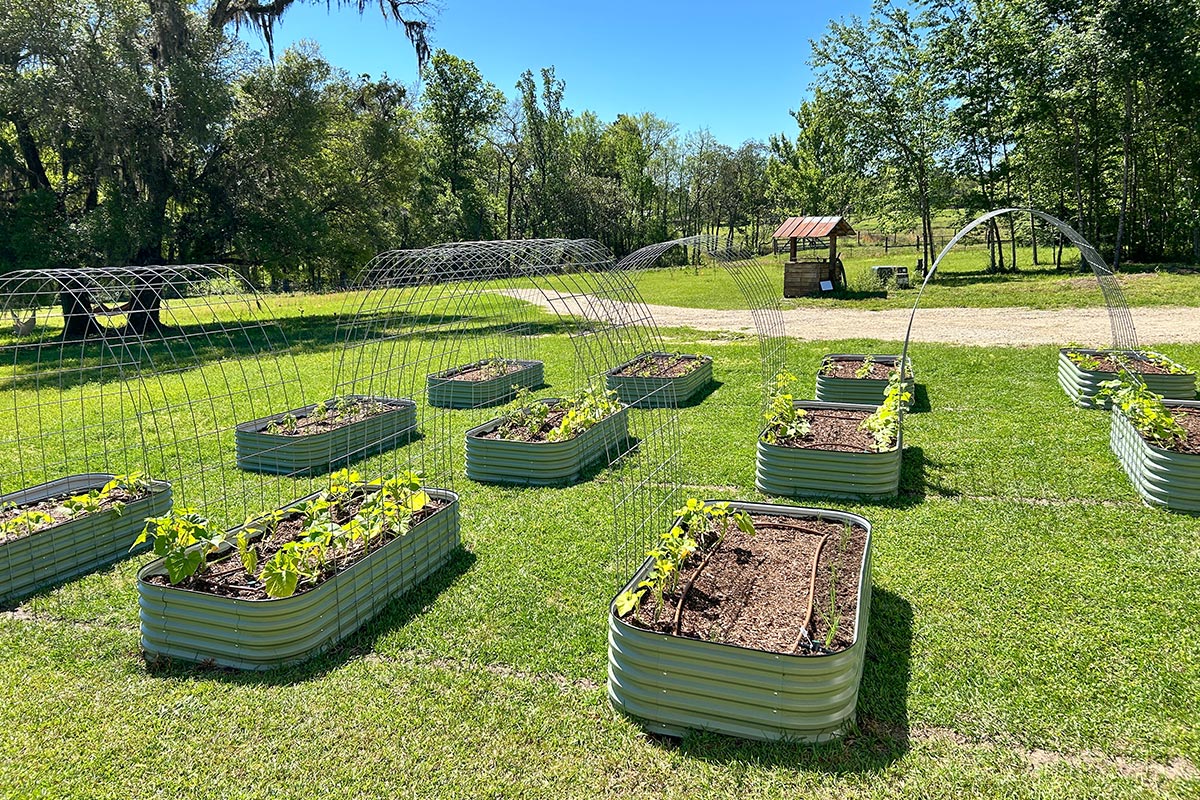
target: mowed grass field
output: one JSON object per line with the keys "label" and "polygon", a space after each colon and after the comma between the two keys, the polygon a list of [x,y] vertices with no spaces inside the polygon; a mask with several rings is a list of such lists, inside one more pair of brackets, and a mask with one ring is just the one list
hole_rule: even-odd
{"label": "mowed grass field", "polygon": [[[336,650],[299,667],[250,675],[181,664],[151,671],[140,658],[134,574],[147,557],[134,557],[0,611],[0,797],[330,797],[797,797],[1194,798],[1200,791],[1200,519],[1143,507],[1109,450],[1107,414],[1073,408],[1055,381],[1056,348],[982,348],[918,345],[912,349],[921,411],[907,417],[901,497],[885,503],[780,500],[856,511],[874,523],[874,593],[857,729],[843,741],[820,746],[748,743],[699,732],[680,741],[650,737],[609,707],[605,693],[607,604],[626,578],[614,561],[612,473],[563,489],[514,489],[476,484],[462,477],[461,438],[485,411],[439,416],[462,505],[463,551],[417,591],[399,599]],[[714,356],[717,386],[702,402],[675,414],[681,481],[690,496],[758,499],[752,472],[762,393],[758,343],[665,329],[666,348]],[[321,399],[341,352],[326,342],[342,298],[299,295],[270,303],[284,317],[301,388],[278,402]],[[199,366],[129,393],[190,398],[263,369],[260,356],[213,353]],[[546,365],[550,396],[578,380],[578,332],[550,317],[528,346]],[[246,408],[213,406],[187,436],[196,462],[176,467],[190,475],[223,458],[211,476],[234,476],[229,438],[203,442],[206,429],[228,431]],[[788,361],[810,397],[820,356],[828,352],[897,352],[899,343],[855,340],[790,345]],[[258,478],[230,489],[240,505],[304,492],[308,484]],[[55,406],[57,387],[22,385],[17,415]],[[97,423],[100,386],[88,384],[79,413]],[[1161,348],[1185,364],[1200,365],[1200,344]]]}
{"label": "mowed grass field", "polygon": [[[1104,306],[1104,298],[1090,269],[1082,273],[1076,268],[1033,267],[1030,248],[1018,248],[1019,272],[988,274],[986,249],[958,247],[948,254],[922,296],[921,307],[1021,307],[1051,309]],[[823,297],[787,299],[782,302],[785,309],[806,306],[868,310],[911,308],[917,293],[890,285],[885,289],[873,282],[872,265],[907,265],[917,286],[915,250],[909,248],[884,254],[882,248],[849,248],[841,252],[850,290]],[[729,309],[744,307],[743,294],[723,266],[711,265],[653,269],[633,274],[632,279],[648,303],[696,308]],[[1181,265],[1133,266],[1119,272],[1118,280],[1129,306],[1200,306],[1200,269]],[[775,296],[782,296],[784,254],[757,258]],[[1078,264],[1078,254],[1072,249],[1064,250],[1064,264]]]}

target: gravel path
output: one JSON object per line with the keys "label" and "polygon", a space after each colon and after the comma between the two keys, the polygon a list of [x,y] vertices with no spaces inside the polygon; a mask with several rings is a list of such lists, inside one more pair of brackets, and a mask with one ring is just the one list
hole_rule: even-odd
{"label": "gravel path", "polygon": [[[1036,345],[1107,342],[1111,337],[1107,310],[1101,307],[1052,310],[1017,308],[938,308],[918,310],[913,328],[913,340],[968,345]],[[799,340],[830,340],[860,338],[902,341],[910,314],[908,310],[873,311],[806,307],[782,312],[788,335]],[[1187,307],[1140,307],[1130,309],[1140,344],[1200,342],[1200,309]],[[687,327],[704,331],[755,332],[754,324],[749,311],[698,309],[649,304],[645,307],[659,327]],[[526,289],[503,290],[503,293],[562,314],[611,318],[616,315],[645,316],[643,311],[625,303],[601,300],[596,297]]]}

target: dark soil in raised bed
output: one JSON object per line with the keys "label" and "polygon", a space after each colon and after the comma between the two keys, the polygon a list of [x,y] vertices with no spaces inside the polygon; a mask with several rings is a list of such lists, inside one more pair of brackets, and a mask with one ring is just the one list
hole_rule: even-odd
{"label": "dark soil in raised bed", "polygon": [[1099,365],[1095,368],[1086,368],[1080,365],[1075,365],[1087,371],[1092,371],[1115,374],[1122,368],[1141,374],[1171,374],[1169,369],[1153,362],[1134,358],[1126,358],[1120,361],[1110,356],[1083,354],[1079,354],[1095,359]]}
{"label": "dark soil in raised bed", "polygon": [[647,377],[666,378],[683,377],[701,366],[702,361],[699,357],[690,355],[649,355],[638,359],[632,363],[622,368],[614,374],[624,377]]}
{"label": "dark soil in raised bed", "polygon": [[870,433],[860,428],[861,423],[873,413],[865,410],[841,409],[806,409],[806,418],[810,424],[810,432],[804,437],[780,440],[776,445],[799,448],[853,452],[877,452],[873,449],[874,439]]}
{"label": "dark soil in raised bed", "polygon": [[338,429],[354,423],[390,412],[399,410],[397,407],[385,404],[356,402],[353,413],[339,415],[336,408],[329,408],[325,415],[319,417],[309,416],[297,417],[296,431],[279,430],[269,432],[266,425],[258,432],[284,436],[306,436]]}
{"label": "dark soil in raised bed", "polygon": [[[864,376],[860,376],[856,373],[862,368],[863,359],[848,360],[840,359],[824,362],[821,372],[823,376],[844,379],[859,379],[888,380],[890,371],[895,368],[895,364],[875,361],[871,365],[869,373]],[[831,363],[833,368],[827,367]]]}
{"label": "dark soil in raised bed", "polygon": [[494,362],[487,364],[475,364],[450,373],[444,377],[457,381],[478,382],[490,380],[521,371],[526,366],[514,361],[507,361],[500,364]]}
{"label": "dark soil in raised bed", "polygon": [[[806,654],[842,651],[854,642],[861,562],[866,541],[866,529],[839,522],[754,514],[755,535],[749,536],[734,528],[715,551],[688,594],[681,617],[680,636],[723,643],[772,652]],[[665,596],[665,608],[656,608],[656,598],[648,594],[640,608],[624,618],[633,625],[661,633],[671,633],[680,591],[687,585],[704,559],[699,551],[688,559],[681,571],[676,593]],[[809,632],[813,646],[799,636],[811,593],[815,600]],[[814,592],[809,591],[812,563],[820,549]],[[827,651],[824,641],[834,627],[830,617],[838,620]]]}
{"label": "dark soil in raised bed", "polygon": [[[271,599],[258,579],[245,571],[236,549],[218,559],[211,559],[203,571],[179,583],[174,587],[227,597],[252,600],[264,600]],[[257,542],[259,569],[287,543],[300,538],[304,525],[300,514],[296,513],[281,520]],[[361,540],[329,562],[315,584],[302,584],[297,587],[296,595],[309,591],[368,555]],[[336,523],[343,524],[351,519],[361,506],[363,497],[359,496],[336,508],[331,516]],[[410,527],[422,522],[448,505],[448,501],[432,498],[431,502],[413,516]],[[394,533],[385,532],[370,543],[370,551],[374,552],[397,537]],[[171,586],[167,575],[152,575],[145,578],[148,583],[161,586]]]}
{"label": "dark soil in raised bed", "polygon": [[[71,497],[88,493],[86,492],[67,492],[35,502],[17,506],[12,506],[0,511],[0,521],[7,521],[29,511],[42,511],[54,518],[53,522],[36,528],[29,534],[23,533],[12,536],[0,536],[0,541],[9,541],[45,531],[65,522],[76,519],[82,519],[91,514],[72,516],[62,504]],[[128,504],[148,496],[150,491],[134,492],[119,488],[111,491],[101,504],[99,513],[110,509],[117,503]]]}

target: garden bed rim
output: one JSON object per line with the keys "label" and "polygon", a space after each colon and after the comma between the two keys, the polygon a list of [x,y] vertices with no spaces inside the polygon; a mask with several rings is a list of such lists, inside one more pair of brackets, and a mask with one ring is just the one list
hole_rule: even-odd
{"label": "garden bed rim", "polygon": [[[783,659],[831,659],[841,657],[858,647],[862,641],[860,636],[862,611],[861,602],[863,594],[862,577],[869,561],[872,527],[870,522],[858,514],[831,509],[745,501],[710,499],[706,503],[728,502],[731,508],[752,514],[789,516],[799,519],[813,518],[853,523],[865,529],[866,539],[859,567],[860,582],[857,593],[858,601],[855,611],[855,632],[853,641],[843,649],[832,653],[803,654],[795,653],[781,653],[720,641],[713,641],[648,630],[628,623],[616,611],[616,602],[622,593],[631,590],[653,563],[653,557],[649,557],[635,570],[633,575],[613,597],[608,606],[610,619],[628,633],[692,642]],[[681,518],[677,517],[673,524],[677,525]]]}
{"label": "garden bed rim", "polygon": [[[138,569],[136,579],[139,587],[145,586],[148,591],[178,592],[231,603],[280,604],[306,597],[336,576],[347,572],[363,562],[371,555],[394,543],[403,541],[411,532],[411,527],[409,533],[394,537],[379,548],[354,562],[308,591],[295,593],[286,597],[248,598],[231,597],[169,584],[161,585],[149,583],[146,578],[153,574],[165,574],[165,569],[161,565],[164,559],[159,556]],[[418,524],[428,522],[459,503],[459,494],[452,490],[433,487],[421,487],[432,498],[448,500],[448,504]],[[237,525],[224,531],[225,537],[215,553],[220,558],[228,557],[236,548],[234,538],[238,532],[248,525],[265,517],[265,513],[248,522]],[[319,496],[323,492],[317,491],[297,499],[277,510],[284,511],[291,509]],[[358,488],[373,488],[366,484],[359,484]],[[192,545],[193,549],[204,545]]]}
{"label": "garden bed rim", "polygon": [[409,408],[416,410],[416,402],[408,398],[396,398],[384,396],[345,395],[340,397],[331,398],[323,402],[328,405],[339,399],[359,401],[368,400],[378,401],[390,407],[388,411],[336,427],[310,433],[299,433],[291,435],[268,433],[264,428],[272,422],[277,422],[289,415],[297,416],[300,411],[306,416],[321,403],[314,403],[269,415],[265,417],[237,424],[235,430],[240,433],[251,433],[267,436],[272,436],[289,441],[298,440],[333,432],[357,423],[364,422]]}

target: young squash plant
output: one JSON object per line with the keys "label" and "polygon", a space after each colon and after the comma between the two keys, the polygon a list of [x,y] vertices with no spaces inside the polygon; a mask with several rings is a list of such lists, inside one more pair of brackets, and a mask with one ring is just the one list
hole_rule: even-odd
{"label": "young squash plant", "polygon": [[1124,415],[1139,433],[1166,448],[1185,440],[1188,434],[1164,404],[1161,396],[1150,390],[1136,374],[1122,369],[1117,379],[1101,383],[1099,396],[1112,398],[1113,408]]}
{"label": "young squash plant", "polygon": [[869,416],[861,423],[860,428],[870,433],[873,439],[872,449],[879,453],[893,449],[899,435],[901,416],[901,405],[911,400],[911,393],[904,388],[898,370],[892,370],[889,374],[889,382],[885,393],[884,402]]}
{"label": "young squash plant", "polygon": [[151,489],[152,482],[141,473],[133,473],[125,475],[117,475],[100,488],[84,493],[66,497],[56,509],[54,514],[35,509],[21,513],[11,519],[0,521],[0,540],[27,535],[43,530],[59,522],[78,518],[108,509],[119,515],[123,512],[125,503],[112,498],[114,491],[121,490],[132,495],[139,495]]}
{"label": "young squash plant", "polygon": [[773,389],[767,409],[763,416],[767,423],[764,433],[764,440],[771,444],[777,444],[783,441],[805,437],[811,431],[811,423],[806,419],[807,413],[804,409],[796,408],[794,404],[794,392],[798,379],[793,373],[782,371],[773,378]]}
{"label": "young squash plant", "polygon": [[[614,601],[618,616],[624,616],[638,609],[647,596],[655,598],[654,613],[656,621],[665,607],[665,597],[678,591],[680,572],[686,561],[694,554],[700,553],[704,556],[700,569],[707,562],[707,558],[722,544],[734,525],[748,535],[754,535],[754,526],[749,514],[740,510],[731,510],[728,502],[707,503],[697,498],[689,498],[685,506],[675,511],[678,519],[671,529],[661,535],[657,546],[648,551],[646,555],[654,561],[649,575],[633,589],[622,592]],[[688,584],[679,600],[678,607],[682,607]]]}

